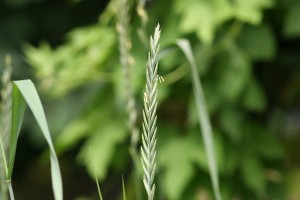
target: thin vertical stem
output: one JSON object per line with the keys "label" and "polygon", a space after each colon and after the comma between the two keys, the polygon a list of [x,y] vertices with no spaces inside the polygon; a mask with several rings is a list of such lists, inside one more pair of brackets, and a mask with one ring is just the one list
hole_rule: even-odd
{"label": "thin vertical stem", "polygon": [[14,195],[13,189],[12,186],[11,180],[8,180],[7,183],[10,197],[10,200],[15,200]]}
{"label": "thin vertical stem", "polygon": [[142,199],[140,182],[139,181],[140,176],[139,171],[139,167],[136,161],[138,159],[138,155],[136,147],[139,140],[139,135],[138,130],[136,126],[137,116],[136,104],[132,88],[130,84],[130,64],[131,54],[130,56],[131,41],[129,35],[129,6],[127,0],[119,0],[119,8],[117,26],[116,28],[118,33],[119,39],[119,44],[120,60],[122,67],[124,87],[124,90],[126,94],[126,104],[127,104],[126,108],[128,115],[128,127],[131,134],[130,154],[133,161],[134,167],[134,179],[136,190],[136,198],[140,200]]}

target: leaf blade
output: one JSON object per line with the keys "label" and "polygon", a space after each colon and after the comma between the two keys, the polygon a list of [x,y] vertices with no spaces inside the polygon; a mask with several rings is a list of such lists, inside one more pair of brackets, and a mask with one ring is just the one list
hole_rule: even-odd
{"label": "leaf blade", "polygon": [[26,103],[24,99],[15,84],[13,84],[12,97],[12,117],[11,130],[9,146],[9,156],[8,171],[6,175],[6,179],[9,180],[11,179],[15,157],[17,145],[17,142],[22,123],[25,111],[26,105]]}
{"label": "leaf blade", "polygon": [[191,67],[192,77],[192,81],[195,98],[196,106],[197,106],[199,123],[201,125],[202,135],[204,142],[205,150],[207,157],[209,165],[209,170],[214,191],[215,198],[218,200],[222,200],[220,192],[218,173],[217,167],[216,156],[215,157],[213,138],[212,129],[210,121],[202,88],[195,60],[191,49],[190,42],[185,39],[181,39],[176,41],[177,46],[180,48],[186,57]]}
{"label": "leaf blade", "polygon": [[41,101],[34,85],[31,80],[23,80],[19,81],[15,81],[13,82],[16,87],[21,95],[23,96],[24,100],[27,104],[32,112],[38,124],[41,129],[50,149],[51,172],[52,182],[52,186],[54,194],[55,200],[62,200],[63,198],[62,180],[61,175],[58,159],[55,152],[47,122],[43,107]]}

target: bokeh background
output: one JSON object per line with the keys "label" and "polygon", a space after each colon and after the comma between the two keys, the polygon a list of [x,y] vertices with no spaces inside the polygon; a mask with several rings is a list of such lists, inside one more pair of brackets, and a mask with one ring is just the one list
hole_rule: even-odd
{"label": "bokeh background", "polygon": [[[220,185],[223,199],[242,200],[274,200],[300,200],[300,52],[300,0],[159,0],[131,1],[127,3],[129,8],[130,52],[130,77],[138,112],[138,126],[141,132],[143,93],[149,37],[158,22],[162,26],[161,45],[161,59],[159,63],[159,74],[166,80],[159,85],[158,130],[158,148],[157,199],[183,200],[206,200],[213,199],[211,184],[194,102],[189,65],[181,51],[173,45],[177,38],[186,38],[191,41],[204,91],[213,128],[220,179]],[[134,183],[133,166],[129,151],[130,135],[126,124],[127,118],[116,27],[117,15],[121,9],[117,0],[0,0],[0,64],[2,72],[5,54],[11,54],[13,59],[13,80],[31,78],[37,86],[44,105],[60,162],[63,176],[65,199],[97,199],[96,185],[92,177],[93,169],[89,151],[91,146],[97,175],[100,181],[104,199],[121,199],[122,183],[121,178],[124,174],[128,199],[140,199],[135,196],[139,190]],[[27,112],[18,145],[13,181],[16,199],[53,199],[46,144],[31,114]]]}

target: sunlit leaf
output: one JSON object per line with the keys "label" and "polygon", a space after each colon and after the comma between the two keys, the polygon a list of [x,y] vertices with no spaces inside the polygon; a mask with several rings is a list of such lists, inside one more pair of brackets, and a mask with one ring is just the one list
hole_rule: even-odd
{"label": "sunlit leaf", "polygon": [[94,172],[92,164],[90,161],[89,148],[93,149],[93,157],[94,161],[97,165],[95,171],[98,178],[102,180],[106,177],[108,168],[113,158],[117,145],[121,143],[127,136],[126,130],[123,124],[118,121],[112,121],[105,124],[101,124],[99,127],[95,127],[92,133],[83,146],[80,152],[79,157],[79,161],[85,165],[92,176]]}
{"label": "sunlit leaf", "polygon": [[218,25],[231,18],[233,15],[232,9],[230,5],[227,1],[215,0],[211,1],[207,1],[201,0],[203,1],[178,1],[176,10],[182,14],[182,19],[180,22],[180,27],[183,31],[187,33],[191,32],[195,32],[199,39],[205,43],[208,44],[212,43]]}
{"label": "sunlit leaf", "polygon": [[262,14],[263,9],[272,7],[274,3],[273,4],[273,0],[263,0],[265,1],[257,0],[236,0],[234,4],[235,14],[236,18],[240,20],[241,21],[247,22],[253,24],[258,24],[260,23],[262,19],[263,13]]}

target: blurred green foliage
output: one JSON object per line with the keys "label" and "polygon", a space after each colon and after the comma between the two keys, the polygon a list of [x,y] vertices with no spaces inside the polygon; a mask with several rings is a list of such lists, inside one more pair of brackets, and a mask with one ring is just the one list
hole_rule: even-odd
{"label": "blurred green foliage", "polygon": [[[257,199],[288,198],[290,188],[286,193],[279,177],[284,175],[281,164],[285,156],[283,146],[275,135],[273,129],[268,126],[269,116],[278,103],[292,106],[300,99],[296,91],[300,89],[298,70],[291,66],[291,75],[278,72],[280,76],[292,77],[290,81],[284,82],[286,91],[277,86],[273,77],[276,72],[272,69],[278,65],[289,66],[299,65],[299,50],[289,54],[280,49],[285,47],[300,36],[300,1],[266,0],[177,0],[155,1],[146,1],[148,21],[145,27],[136,9],[138,2],[130,0],[131,60],[130,72],[138,109],[141,114],[143,88],[145,83],[145,69],[147,57],[149,32],[159,22],[162,28],[161,49],[159,72],[166,81],[159,85],[158,128],[159,192],[168,199],[193,199],[206,195],[210,196],[211,186],[202,140],[199,136],[199,126],[193,100],[192,88],[187,61],[178,49],[174,47],[175,39],[187,38],[191,41],[202,81],[214,131],[216,151],[221,181],[221,191],[224,199],[240,198],[245,199]],[[39,85],[39,91],[58,102],[56,109],[50,110],[50,119],[56,127],[56,148],[61,153],[75,149],[79,149],[77,160],[93,175],[93,167],[90,161],[89,146],[91,147],[95,160],[97,176],[102,180],[106,179],[110,171],[124,172],[130,170],[131,162],[128,150],[129,131],[126,126],[125,97],[118,48],[117,34],[115,29],[118,0],[110,0],[102,13],[99,7],[98,22],[79,23],[68,33],[65,42],[42,42],[38,45],[26,44],[24,48],[26,60],[32,68]],[[16,1],[5,1],[7,5],[21,7],[36,1]],[[46,35],[57,34],[58,30],[48,28],[53,26],[53,19],[41,27],[48,27]],[[61,21],[54,21],[59,24],[71,22],[65,11]],[[30,34],[28,22],[23,35]],[[134,199],[129,188],[128,199]],[[83,6],[79,11],[86,12]],[[82,2],[71,2],[76,5]]]}

